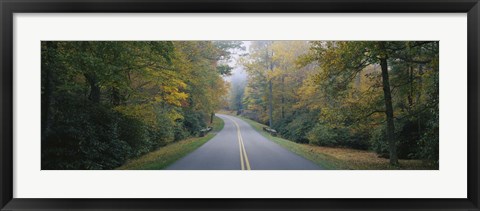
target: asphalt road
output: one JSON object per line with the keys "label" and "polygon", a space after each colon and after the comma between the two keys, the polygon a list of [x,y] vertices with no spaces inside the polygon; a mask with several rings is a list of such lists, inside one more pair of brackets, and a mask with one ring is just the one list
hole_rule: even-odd
{"label": "asphalt road", "polygon": [[213,138],[196,150],[169,166],[166,170],[319,170],[323,168],[308,160],[287,150],[264,137],[247,123],[240,119],[230,115],[217,114],[217,116],[223,119],[225,123],[224,128],[220,131]]}

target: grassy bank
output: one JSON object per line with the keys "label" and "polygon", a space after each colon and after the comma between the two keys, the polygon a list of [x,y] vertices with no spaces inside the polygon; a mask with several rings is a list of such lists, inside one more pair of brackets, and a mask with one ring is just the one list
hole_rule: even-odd
{"label": "grassy bank", "polygon": [[122,170],[154,170],[163,169],[201,146],[216,135],[217,132],[223,129],[224,123],[222,119],[215,117],[212,125],[213,129],[210,133],[203,137],[195,137],[173,143],[163,147],[155,151],[149,153],[136,159],[130,161],[117,169]]}
{"label": "grassy bank", "polygon": [[389,165],[389,160],[384,158],[379,158],[376,153],[368,151],[343,148],[324,147],[313,145],[296,143],[279,137],[274,137],[262,130],[265,125],[243,117],[240,117],[252,126],[256,130],[264,136],[276,143],[289,150],[318,164],[327,169],[334,169],[345,170],[349,169],[360,170],[376,170],[399,169],[411,169],[415,170],[422,169],[438,169],[438,167],[419,160],[399,160],[400,165],[396,167]]}

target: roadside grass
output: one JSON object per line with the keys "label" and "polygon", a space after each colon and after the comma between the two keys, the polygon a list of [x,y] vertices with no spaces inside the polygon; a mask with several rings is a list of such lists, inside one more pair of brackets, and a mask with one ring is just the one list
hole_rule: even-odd
{"label": "roadside grass", "polygon": [[198,148],[215,136],[218,131],[222,130],[224,126],[223,120],[215,116],[212,125],[213,130],[203,137],[195,137],[175,142],[160,148],[157,150],[146,154],[136,159],[128,161],[127,163],[116,169],[119,170],[158,170],[163,169],[167,167],[179,159],[185,156],[191,152]]}
{"label": "roadside grass", "polygon": [[302,144],[287,140],[279,137],[273,136],[263,130],[264,125],[244,117],[237,116],[248,123],[257,131],[270,140],[291,151],[327,169],[336,170],[425,170],[438,169],[438,165],[431,164],[420,160],[399,160],[399,166],[391,166],[388,159],[380,158],[373,152],[361,150],[342,148],[325,147],[307,144]]}

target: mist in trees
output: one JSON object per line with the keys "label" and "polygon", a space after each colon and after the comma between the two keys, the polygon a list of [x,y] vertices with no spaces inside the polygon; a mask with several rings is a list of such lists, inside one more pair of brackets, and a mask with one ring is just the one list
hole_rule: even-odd
{"label": "mist in trees", "polygon": [[211,122],[212,114],[224,104],[223,99],[229,88],[223,77],[231,74],[232,67],[228,64],[235,49],[243,49],[242,42],[236,41],[130,41],[126,42],[112,41],[59,42],[46,41],[41,43],[42,67],[42,169],[111,169],[122,165],[127,159],[134,158],[175,141],[198,135],[199,131]]}
{"label": "mist in trees", "polygon": [[282,137],[296,142],[313,144],[322,146],[345,147],[376,151],[378,155],[390,159],[391,165],[398,165],[398,159],[423,159],[438,164],[439,139],[438,135],[439,63],[439,43],[434,41],[252,41],[247,55],[241,58],[241,63],[248,75],[244,90],[231,89],[231,93],[243,93],[240,101],[238,95],[231,98],[230,108],[239,111],[242,115],[268,125],[278,131]]}

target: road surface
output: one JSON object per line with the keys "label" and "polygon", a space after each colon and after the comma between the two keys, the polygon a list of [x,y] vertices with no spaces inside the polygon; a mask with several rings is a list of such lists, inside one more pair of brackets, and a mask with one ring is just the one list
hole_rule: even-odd
{"label": "road surface", "polygon": [[240,119],[230,115],[216,114],[225,122],[224,128],[210,140],[199,148],[171,165],[166,170],[318,170],[323,168],[304,158],[287,150],[264,137],[247,123]]}

